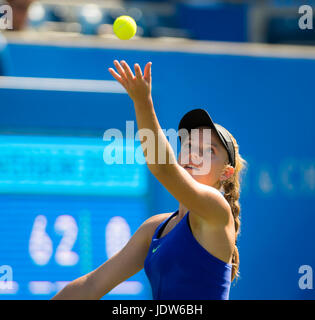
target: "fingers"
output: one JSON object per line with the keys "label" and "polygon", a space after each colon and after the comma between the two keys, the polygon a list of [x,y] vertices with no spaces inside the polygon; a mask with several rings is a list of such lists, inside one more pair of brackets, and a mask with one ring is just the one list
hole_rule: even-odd
{"label": "fingers", "polygon": [[[134,75],[128,64],[123,60],[119,64],[118,60],[114,60],[114,64],[118,72],[118,73],[112,68],[107,69],[109,70],[109,71],[116,80],[123,84],[124,83],[128,82],[128,80],[132,80],[135,78],[139,80],[143,78],[142,70],[137,62],[134,66],[135,70],[135,77]],[[150,62],[145,66],[144,73],[144,79],[149,82],[151,81],[151,67],[152,63]]]}
{"label": "fingers", "polygon": [[127,80],[127,77],[124,70],[120,64],[117,60],[114,60],[114,64],[116,68],[119,73],[122,80]]}
{"label": "fingers", "polygon": [[144,79],[148,82],[150,83],[151,81],[151,68],[152,62],[148,62],[145,67],[144,72]]}
{"label": "fingers", "polygon": [[134,75],[128,64],[123,60],[122,59],[121,64],[122,66],[128,79],[131,80],[134,78]]}
{"label": "fingers", "polygon": [[109,71],[112,75],[118,82],[122,83],[122,79],[120,75],[115,72],[113,68],[110,68],[108,69]]}
{"label": "fingers", "polygon": [[134,66],[135,70],[135,74],[137,79],[142,79],[142,72],[140,67],[139,64],[135,64]]}

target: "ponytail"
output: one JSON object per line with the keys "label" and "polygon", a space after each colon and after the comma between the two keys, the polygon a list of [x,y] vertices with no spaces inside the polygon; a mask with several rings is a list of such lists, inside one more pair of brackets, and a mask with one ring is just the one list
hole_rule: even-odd
{"label": "ponytail", "polygon": [[235,232],[235,241],[234,248],[232,256],[232,273],[231,280],[239,278],[239,266],[240,262],[239,257],[239,253],[237,245],[237,238],[240,233],[240,205],[239,201],[240,195],[240,186],[241,178],[240,174],[245,167],[247,163],[241,156],[239,153],[239,147],[232,135],[231,136],[234,144],[235,150],[235,164],[236,162],[234,173],[230,178],[222,182],[222,187],[224,192],[224,196],[231,208],[232,213],[234,218]]}

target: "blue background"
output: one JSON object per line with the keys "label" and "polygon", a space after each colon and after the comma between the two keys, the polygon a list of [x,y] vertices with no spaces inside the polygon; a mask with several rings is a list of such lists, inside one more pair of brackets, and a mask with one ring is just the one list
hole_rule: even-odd
{"label": "blue background", "polygon": [[[112,80],[107,68],[111,66],[114,59],[124,59],[130,64],[137,62],[143,67],[147,61],[152,61],[153,95],[156,112],[162,128],[176,128],[181,116],[191,108],[205,107],[215,121],[228,128],[240,145],[240,153],[248,161],[248,169],[244,179],[241,197],[241,233],[239,241],[241,279],[231,288],[230,299],[315,299],[315,290],[300,290],[298,283],[300,276],[298,270],[301,265],[309,265],[315,269],[315,248],[313,236],[315,221],[314,209],[315,187],[315,157],[313,124],[314,118],[314,87],[315,59],[310,59],[263,57],[132,50],[25,45],[9,44],[11,68],[8,74],[15,76],[34,77]],[[8,90],[0,89],[1,108],[0,127],[3,132],[17,132],[61,134],[65,132],[75,135],[88,130],[100,139],[107,128],[125,129],[125,121],[135,119],[132,102],[127,95],[120,94]],[[147,217],[162,212],[170,212],[177,209],[178,203],[150,174],[150,190],[147,197],[151,207],[146,213]],[[12,227],[9,219],[6,228]],[[48,278],[53,274],[48,272]]]}

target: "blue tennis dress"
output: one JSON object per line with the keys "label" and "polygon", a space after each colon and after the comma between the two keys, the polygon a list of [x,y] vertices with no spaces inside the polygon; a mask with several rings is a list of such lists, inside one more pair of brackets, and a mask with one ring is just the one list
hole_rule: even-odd
{"label": "blue tennis dress", "polygon": [[177,225],[169,232],[164,237],[160,238],[162,232],[166,225],[178,212],[178,210],[159,225],[155,231],[147,256],[144,263],[144,269],[151,285],[153,300],[228,300],[231,282],[231,277],[232,265],[224,262],[211,254],[199,244],[192,233],[189,222],[189,210]]}

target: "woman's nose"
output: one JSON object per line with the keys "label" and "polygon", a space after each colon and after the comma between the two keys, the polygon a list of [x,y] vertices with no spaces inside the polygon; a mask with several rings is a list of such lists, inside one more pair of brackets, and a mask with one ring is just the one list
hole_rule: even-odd
{"label": "woman's nose", "polygon": [[191,152],[190,155],[190,162],[191,162],[196,165],[200,165],[202,160],[200,156],[195,152]]}

